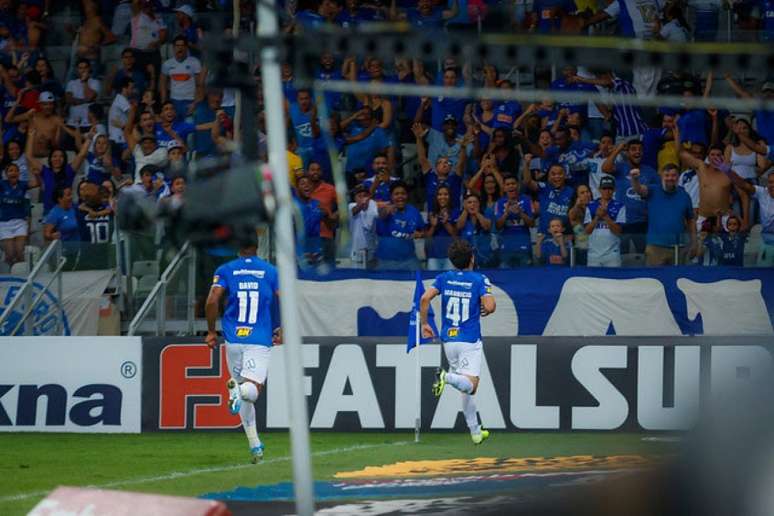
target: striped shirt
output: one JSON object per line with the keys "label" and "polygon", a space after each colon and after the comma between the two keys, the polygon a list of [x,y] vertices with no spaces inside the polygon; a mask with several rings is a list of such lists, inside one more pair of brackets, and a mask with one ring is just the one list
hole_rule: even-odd
{"label": "striped shirt", "polygon": [[614,117],[617,129],[616,132],[618,138],[623,138],[641,135],[644,131],[647,125],[642,120],[640,111],[637,106],[633,106],[627,103],[623,96],[626,95],[636,96],[636,91],[632,83],[614,75],[611,91],[614,96]]}

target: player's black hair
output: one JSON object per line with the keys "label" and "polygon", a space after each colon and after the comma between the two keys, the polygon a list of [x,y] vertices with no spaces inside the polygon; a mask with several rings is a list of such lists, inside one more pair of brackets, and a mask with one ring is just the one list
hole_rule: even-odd
{"label": "player's black hair", "polygon": [[382,152],[377,152],[374,156],[372,160],[372,163],[375,159],[379,158],[383,158],[387,159],[388,158],[386,153]]}
{"label": "player's black hair", "polygon": [[605,131],[601,134],[600,138],[600,142],[602,138],[607,137],[614,141],[615,141],[615,138],[613,134],[609,131]]}
{"label": "player's black hair", "polygon": [[188,44],[188,40],[185,35],[180,34],[173,39],[173,45],[180,41],[184,42],[187,46]]}
{"label": "player's black hair", "polygon": [[253,254],[258,245],[258,237],[257,233],[253,228],[253,231],[248,231],[240,232],[238,237],[238,241],[240,252],[244,253]]}
{"label": "player's black hair", "polygon": [[84,58],[79,58],[76,63],[76,67],[84,63],[88,65],[91,69],[91,63],[88,59]]}
{"label": "player's black hair", "polygon": [[474,255],[474,248],[467,240],[459,239],[452,242],[448,249],[448,256],[455,268],[462,270],[466,269],[469,266]]}
{"label": "player's black hair", "polygon": [[503,176],[503,185],[506,181],[511,180],[512,180],[516,181],[517,185],[519,184],[519,180],[517,176],[512,174],[507,174]]}
{"label": "player's black hair", "polygon": [[643,142],[639,139],[635,138],[635,139],[630,140],[627,142],[627,146],[636,145],[643,146]]}

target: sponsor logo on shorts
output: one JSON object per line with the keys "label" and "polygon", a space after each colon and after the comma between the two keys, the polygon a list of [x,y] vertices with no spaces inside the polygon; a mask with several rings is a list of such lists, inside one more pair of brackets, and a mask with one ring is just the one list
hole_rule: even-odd
{"label": "sponsor logo on shorts", "polygon": [[457,328],[451,328],[447,330],[447,336],[450,337],[457,337],[459,333],[459,329]]}
{"label": "sponsor logo on shorts", "polygon": [[236,330],[236,336],[239,338],[244,338],[249,337],[252,333],[253,329],[250,327],[237,327]]}

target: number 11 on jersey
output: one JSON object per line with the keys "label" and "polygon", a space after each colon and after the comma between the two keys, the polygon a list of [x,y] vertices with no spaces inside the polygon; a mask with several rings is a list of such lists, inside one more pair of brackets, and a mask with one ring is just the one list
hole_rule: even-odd
{"label": "number 11 on jersey", "polygon": [[255,324],[257,320],[259,305],[259,291],[238,291],[237,294],[239,304],[237,321],[240,323]]}

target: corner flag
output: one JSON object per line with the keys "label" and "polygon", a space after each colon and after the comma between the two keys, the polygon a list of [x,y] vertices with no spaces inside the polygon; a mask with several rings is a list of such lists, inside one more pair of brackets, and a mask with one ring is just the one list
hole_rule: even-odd
{"label": "corner flag", "polygon": [[[419,344],[426,344],[432,341],[432,338],[425,338],[421,337],[421,327],[419,321],[420,300],[425,291],[419,271],[415,271],[416,282],[411,315],[408,332],[407,349],[407,353],[417,345],[417,340],[419,340]],[[433,309],[431,305],[428,312],[428,322],[437,336],[438,332],[435,321]]]}

